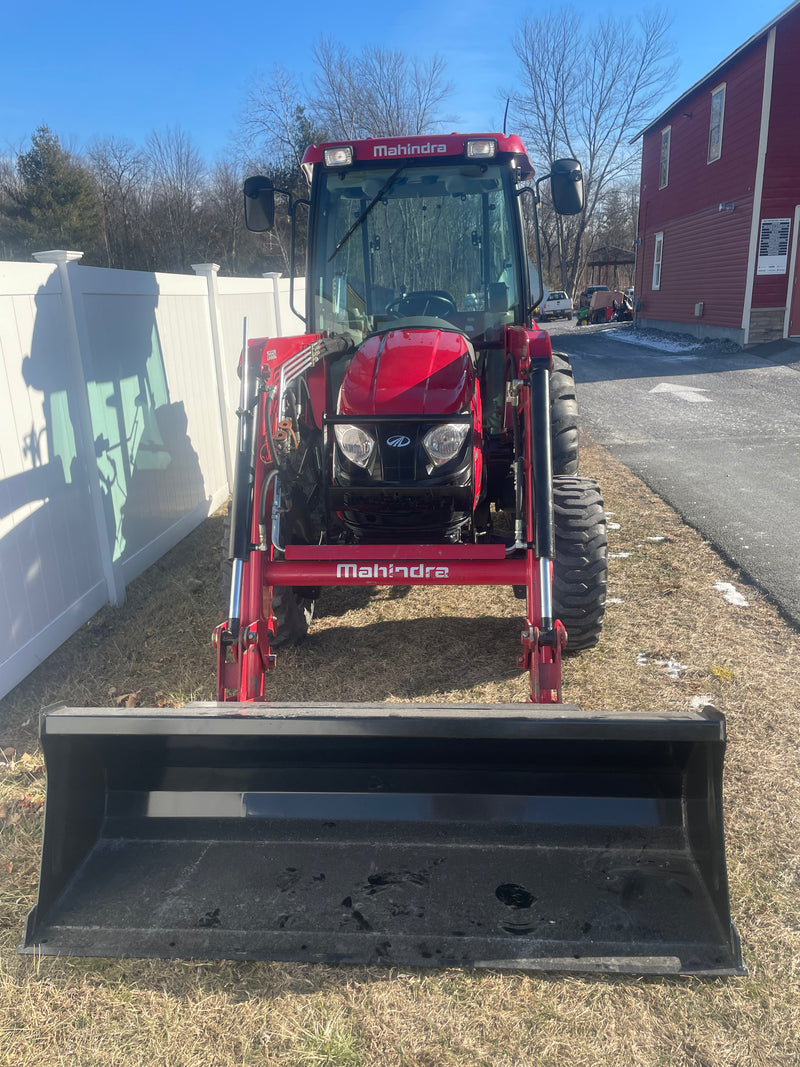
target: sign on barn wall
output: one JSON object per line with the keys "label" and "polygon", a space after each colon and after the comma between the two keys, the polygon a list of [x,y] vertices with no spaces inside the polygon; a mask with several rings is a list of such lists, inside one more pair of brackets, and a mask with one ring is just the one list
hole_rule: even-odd
{"label": "sign on barn wall", "polygon": [[762,219],[761,224],[757,268],[757,275],[766,275],[785,274],[787,269],[788,252],[791,218],[783,219]]}

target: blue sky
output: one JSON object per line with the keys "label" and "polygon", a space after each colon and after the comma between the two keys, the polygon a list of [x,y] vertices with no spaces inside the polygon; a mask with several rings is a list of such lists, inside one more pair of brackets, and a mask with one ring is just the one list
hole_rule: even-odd
{"label": "blue sky", "polygon": [[[50,0],[0,0],[0,155],[16,154],[39,125],[47,124],[66,146],[82,151],[94,137],[117,136],[142,145],[150,131],[180,126],[191,138],[208,164],[224,157],[247,96],[247,87],[279,65],[311,84],[314,42],[324,33],[355,51],[365,44],[382,44],[425,59],[437,52],[445,61],[454,92],[446,108],[455,128],[485,132],[502,128],[503,106],[498,93],[512,81],[516,63],[509,41],[522,20],[546,9],[517,0],[491,6],[483,0],[412,0],[391,4],[353,0],[338,5],[311,0],[301,3],[212,3],[207,0],[137,0],[133,3]],[[752,0],[676,0],[672,30],[681,67],[673,91],[662,101],[665,107],[785,8],[789,0],[753,4]],[[589,12],[598,6],[592,0],[576,0],[571,6]],[[619,14],[632,14],[635,4],[618,7]]]}

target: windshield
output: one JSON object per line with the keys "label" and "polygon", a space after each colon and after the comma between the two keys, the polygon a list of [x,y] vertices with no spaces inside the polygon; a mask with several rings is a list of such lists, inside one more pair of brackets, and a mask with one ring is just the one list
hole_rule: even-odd
{"label": "windshield", "polygon": [[311,274],[313,330],[350,333],[356,341],[398,320],[444,320],[477,340],[488,338],[505,324],[525,321],[515,264],[513,212],[518,210],[510,188],[505,185],[500,166],[463,165],[411,166],[390,169],[360,168],[320,173],[316,195],[316,237]]}

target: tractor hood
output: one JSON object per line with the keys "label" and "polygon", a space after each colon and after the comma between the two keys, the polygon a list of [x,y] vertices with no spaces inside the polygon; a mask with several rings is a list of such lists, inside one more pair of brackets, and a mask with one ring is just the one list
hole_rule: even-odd
{"label": "tractor hood", "polygon": [[367,339],[357,350],[346,371],[340,392],[338,410],[342,415],[442,415],[459,413],[469,409],[474,393],[474,370],[471,344],[463,335],[456,331],[417,327],[391,329]]}

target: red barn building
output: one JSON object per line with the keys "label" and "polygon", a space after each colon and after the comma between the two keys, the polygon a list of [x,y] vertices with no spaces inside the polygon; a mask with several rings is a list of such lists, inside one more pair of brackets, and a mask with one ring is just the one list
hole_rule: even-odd
{"label": "red barn building", "polygon": [[641,133],[643,146],[635,289],[641,326],[734,340],[744,345],[800,335],[800,298],[798,250],[800,215],[800,2],[796,1],[671,105]]}

